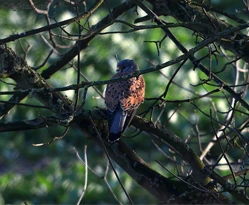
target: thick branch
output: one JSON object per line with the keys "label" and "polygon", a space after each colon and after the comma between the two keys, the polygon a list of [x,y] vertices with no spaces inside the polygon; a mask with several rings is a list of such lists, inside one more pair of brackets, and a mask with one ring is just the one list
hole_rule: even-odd
{"label": "thick branch", "polygon": [[[16,89],[39,88],[44,89],[44,91],[48,90],[51,88],[49,84],[47,84],[45,80],[40,76],[40,74],[35,71],[27,65],[27,64],[21,57],[17,56],[15,52],[8,48],[4,48],[1,45],[0,63],[1,61],[0,70],[0,78],[7,77],[12,78],[16,83]],[[35,97],[54,112],[62,116],[67,117],[64,115],[69,115],[73,113],[73,108],[72,101],[65,96],[58,92],[52,93],[48,92],[32,93],[29,94]]]}

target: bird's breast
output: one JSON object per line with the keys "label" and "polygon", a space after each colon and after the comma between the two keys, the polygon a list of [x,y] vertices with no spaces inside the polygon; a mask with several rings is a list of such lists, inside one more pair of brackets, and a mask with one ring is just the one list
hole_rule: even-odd
{"label": "bird's breast", "polygon": [[[121,81],[113,83],[107,85],[105,97],[105,103],[107,107],[110,111],[114,111],[119,103],[121,107],[124,110],[129,110],[136,109],[144,100],[145,89],[145,85],[144,80],[142,76],[137,77],[139,78],[136,77]],[[112,76],[116,78],[118,76]]]}

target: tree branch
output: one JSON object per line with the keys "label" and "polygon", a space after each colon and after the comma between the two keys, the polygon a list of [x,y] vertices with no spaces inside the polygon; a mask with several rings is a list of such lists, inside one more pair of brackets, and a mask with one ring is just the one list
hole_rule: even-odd
{"label": "tree branch", "polygon": [[59,22],[49,25],[36,29],[35,29],[21,33],[12,35],[6,38],[2,39],[0,39],[0,45],[5,44],[9,42],[17,40],[24,37],[29,37],[27,36],[33,35],[46,31],[60,27],[64,25],[65,25],[80,21],[82,19],[87,18],[104,2],[104,0],[99,0],[95,2],[95,4],[86,12],[85,12],[82,14],[73,18],[63,21]]}
{"label": "tree branch", "polygon": [[[218,19],[212,12],[206,11],[203,7],[190,2],[191,1],[183,0],[178,1],[172,0],[165,0],[161,1],[157,0],[156,1],[150,0],[146,0],[151,4],[153,8],[153,12],[159,16],[161,15],[174,17],[176,20],[184,23],[193,22],[198,23],[196,24],[190,24],[186,25],[189,29],[199,34],[201,37],[206,38],[213,36],[218,35],[218,33],[232,28],[232,26],[224,21]],[[249,62],[249,49],[248,36],[238,31],[235,32],[223,37],[221,40],[217,41],[216,40],[217,44],[230,51],[236,55],[241,56],[247,62]],[[240,29],[248,28],[248,24],[239,24],[244,25],[246,26]],[[212,25],[212,27],[208,27],[204,25]],[[204,26],[198,26],[199,23]]]}

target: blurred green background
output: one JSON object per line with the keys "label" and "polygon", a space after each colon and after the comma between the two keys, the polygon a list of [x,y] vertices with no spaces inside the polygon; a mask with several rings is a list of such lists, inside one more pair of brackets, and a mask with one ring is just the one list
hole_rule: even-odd
{"label": "blurred green background", "polygon": [[[87,146],[88,165],[91,169],[88,176],[88,184],[82,204],[113,204],[117,202],[105,183],[108,182],[116,197],[123,203],[129,203],[112,171],[108,166],[108,162],[104,153],[97,145],[76,129],[72,127],[64,138],[56,141],[51,144],[38,147],[31,145],[49,142],[53,137],[63,134],[65,128],[58,126],[49,129],[45,128],[37,130],[1,133],[0,142],[0,204],[21,204],[25,201],[29,204],[76,204],[82,192],[85,180],[85,167],[76,156],[73,147],[79,152],[80,156],[84,159],[84,147]],[[102,34],[95,37],[87,48],[81,52],[80,70],[89,81],[96,81],[107,80],[115,73],[116,65],[116,54],[120,60],[127,58],[135,60],[142,70],[175,58],[182,54],[167,37],[162,43],[159,54],[155,43],[149,43],[144,41],[161,41],[165,34],[159,29],[142,30],[128,33],[104,34],[104,32],[129,30],[130,27],[117,23],[104,30]],[[168,103],[156,104],[152,112],[152,120],[166,126],[187,142],[197,154],[201,153],[197,136],[201,137],[204,148],[213,136],[213,131],[210,126],[210,119],[200,114],[196,108],[189,103]],[[14,33],[19,33],[47,25],[45,16],[37,13],[29,7],[27,1],[0,1],[0,37],[4,38]],[[178,100],[189,99],[215,89],[212,85],[195,86],[207,77],[197,69],[193,70],[192,63],[186,62],[175,78],[166,97],[167,100]],[[25,58],[29,65],[35,68],[41,66],[52,47],[44,39],[49,41],[48,33],[42,33],[7,44],[21,56]],[[165,176],[172,176],[155,163],[155,159],[167,164],[167,168],[173,172],[177,170],[177,164],[161,154],[153,144],[151,136],[144,132],[133,138],[123,138],[126,143],[153,167]],[[153,103],[149,98],[156,98],[163,93],[169,79],[180,64],[176,64],[160,71],[144,75],[146,82],[146,102],[138,109],[138,114],[148,110]],[[118,173],[128,193],[135,204],[144,204],[159,203],[156,199],[141,188],[124,172],[116,165]],[[229,103],[222,93],[217,93],[208,98],[204,98],[194,102],[208,114],[210,109],[216,109],[217,118],[224,119],[229,108]],[[53,114],[46,110],[17,106],[0,122],[8,122],[35,118],[41,115],[48,116]],[[47,81],[54,87],[61,87],[76,83],[77,73],[71,66],[67,65]],[[49,12],[49,16],[59,21],[74,17],[76,13],[75,9],[63,1],[54,1]],[[46,64],[39,69],[40,73],[57,60],[74,45],[74,41],[56,38],[57,42],[61,44],[50,57]],[[244,18],[242,1],[226,0],[228,1],[210,1],[220,9],[240,16]],[[171,30],[181,43],[189,49],[195,46],[196,39],[189,30],[182,28],[172,28]],[[104,101],[100,94],[92,88],[88,89],[85,109],[92,109],[96,107],[104,107]],[[95,24],[109,13],[108,4],[104,3],[89,19],[90,26]],[[233,65],[228,65],[226,69],[218,75],[228,84],[234,84],[235,75]],[[212,59],[212,71],[220,71],[227,62],[223,55],[217,55],[217,59]],[[138,17],[136,10],[132,9],[119,19],[132,23]],[[232,162],[243,158],[241,150],[227,151]],[[79,27],[75,24],[63,27],[67,32],[77,35]],[[218,147],[214,147],[209,154],[210,161],[217,159]],[[160,145],[161,149],[171,157],[175,159],[175,154],[165,145]],[[0,91],[13,90],[13,86],[0,82]],[[131,127],[123,135],[134,136],[138,131]],[[34,1],[39,9],[45,8],[47,1]],[[23,103],[41,104],[35,99],[30,97],[25,99]],[[243,122],[248,116],[241,114],[235,118],[237,123]],[[208,49],[202,49],[196,56],[201,57],[208,53]],[[75,96],[73,91],[66,91],[66,95],[74,100]],[[230,173],[228,167],[219,170],[222,175]],[[120,3],[113,0],[108,2],[111,8]],[[169,23],[176,23],[174,19],[167,17],[162,18]],[[59,29],[54,29],[55,34],[66,35]],[[0,100],[8,100],[10,96],[0,95]],[[139,17],[144,15],[141,9],[137,9]],[[97,89],[102,93],[105,86],[98,86]],[[223,16],[221,18],[232,24],[236,24]],[[83,12],[85,8],[82,4],[78,11]],[[88,9],[92,1],[86,1]],[[77,57],[72,62],[77,66]],[[154,24],[149,21],[140,24]],[[10,80],[5,78],[5,82],[13,82]],[[146,119],[151,119],[148,114]],[[202,62],[208,64],[208,60]],[[106,175],[106,181],[102,178]],[[51,18],[51,23],[55,22]]]}

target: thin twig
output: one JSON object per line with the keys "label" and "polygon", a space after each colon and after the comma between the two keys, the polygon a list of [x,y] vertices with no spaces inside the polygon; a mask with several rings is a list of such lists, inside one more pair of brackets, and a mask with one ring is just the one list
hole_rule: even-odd
{"label": "thin twig", "polygon": [[77,203],[77,205],[80,205],[80,203],[84,195],[87,188],[88,176],[88,168],[87,153],[87,147],[85,144],[84,151],[84,156],[85,172],[85,181],[83,189],[80,197]]}

